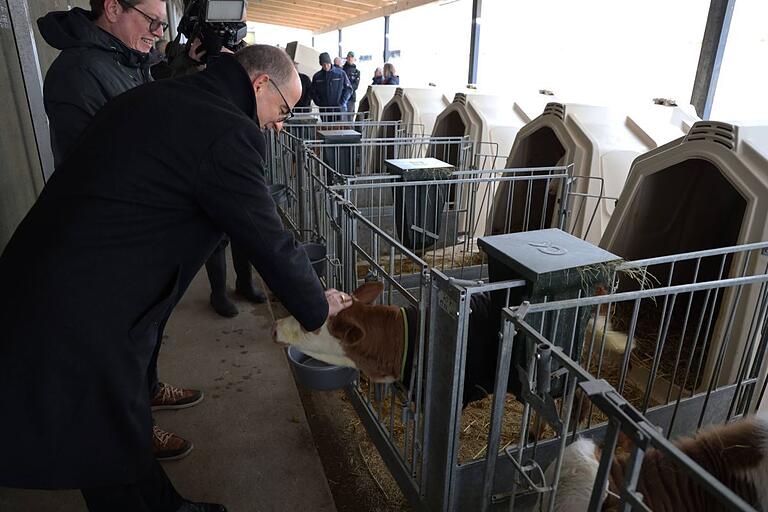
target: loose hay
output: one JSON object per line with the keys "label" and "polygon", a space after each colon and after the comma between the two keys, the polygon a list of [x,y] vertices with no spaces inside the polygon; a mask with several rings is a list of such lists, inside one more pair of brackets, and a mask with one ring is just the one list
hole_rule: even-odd
{"label": "loose hay", "polygon": [[[488,440],[493,397],[491,395],[482,400],[471,403],[462,411],[460,424],[458,462],[466,463],[479,459],[485,458]],[[524,406],[510,393],[505,396],[504,415],[502,422],[500,452],[508,446],[519,444]],[[396,402],[394,427],[392,431],[392,438],[398,447],[403,447],[405,440],[405,427],[402,420],[403,397],[398,395]],[[645,393],[644,388],[627,379],[622,396],[636,407],[641,407]],[[589,411],[589,419],[581,423],[580,427],[593,426],[606,422],[609,418],[593,405]],[[618,389],[620,377],[619,367],[603,367],[599,376]],[[388,393],[381,405],[381,413],[380,420],[386,431],[390,431],[390,399]],[[543,423],[538,437],[539,441],[555,438],[555,431],[549,426]],[[535,431],[537,425],[534,413],[529,420],[529,432]],[[361,385],[361,391],[370,395],[368,383],[364,381]],[[597,366],[593,365],[589,370],[597,375]],[[412,435],[413,422],[409,422],[409,436]],[[410,448],[406,454],[407,460],[412,461]],[[378,402],[372,402],[375,411],[379,411]],[[575,401],[573,408],[578,407]],[[658,404],[652,401],[651,406]],[[534,440],[532,435],[528,441]],[[409,437],[409,449],[411,441]]]}
{"label": "loose hay", "polygon": [[375,483],[382,501],[381,510],[410,510],[402,492],[393,478],[375,446],[370,439],[360,419],[356,415],[352,414],[343,434],[344,439],[357,440],[357,452],[360,457],[361,463],[356,463],[356,459],[350,458],[349,463],[354,466],[353,470],[361,475],[368,474]]}
{"label": "loose hay", "polygon": [[[473,239],[472,243],[465,243],[436,249],[426,252],[420,256],[428,266],[443,271],[481,265],[486,262],[485,254],[479,250]],[[413,259],[397,252],[394,256],[394,269],[393,276],[407,275],[421,272],[421,268]],[[371,265],[365,261],[359,261],[357,267],[357,278],[364,279],[371,269]],[[378,258],[377,264],[389,272],[393,263],[388,255]]]}

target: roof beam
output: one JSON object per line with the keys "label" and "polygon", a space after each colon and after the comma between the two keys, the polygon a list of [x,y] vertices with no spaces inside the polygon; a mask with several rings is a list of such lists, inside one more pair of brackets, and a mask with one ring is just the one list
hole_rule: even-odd
{"label": "roof beam", "polygon": [[324,25],[320,28],[315,30],[315,34],[320,34],[335,30],[381,17],[391,15],[406,10],[435,2],[438,0],[401,0],[396,3],[388,2],[377,8],[375,8],[365,13],[355,17],[338,20],[334,23]]}
{"label": "roof beam", "polygon": [[315,21],[316,24],[331,23],[339,18],[332,13],[327,13],[323,14],[292,7],[280,7],[269,4],[268,0],[257,5],[265,7],[248,12],[248,16],[262,14],[272,16],[278,16],[286,18],[286,22],[290,22],[291,18],[307,18],[311,21]]}
{"label": "roof beam", "polygon": [[253,5],[252,8],[258,10],[259,6],[266,4],[278,4],[282,6],[297,8],[305,11],[318,11],[322,13],[328,13],[332,12],[345,16],[356,16],[365,13],[366,9],[356,6],[350,6],[342,4],[338,5],[312,0],[263,0],[262,2]]}
{"label": "roof beam", "polygon": [[277,15],[259,14],[255,14],[248,17],[248,21],[259,22],[269,24],[278,25],[309,30],[315,30],[318,26],[318,22],[305,19],[296,19],[296,18],[289,20],[283,16]]}
{"label": "roof beam", "polygon": [[378,8],[388,4],[393,4],[397,3],[397,0],[337,0],[342,3],[348,5],[360,5],[365,11],[370,10],[374,8]]}

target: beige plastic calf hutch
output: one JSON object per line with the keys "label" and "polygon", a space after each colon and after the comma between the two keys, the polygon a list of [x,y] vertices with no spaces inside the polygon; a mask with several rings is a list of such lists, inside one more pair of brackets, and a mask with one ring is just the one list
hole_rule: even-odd
{"label": "beige plastic calf hutch", "polygon": [[[720,122],[698,121],[686,136],[657,148],[636,159],[600,244],[604,248],[628,260],[633,260],[768,240],[768,126],[736,126]],[[759,287],[747,287],[742,293],[733,288],[718,298],[701,383],[697,389],[701,391],[713,374],[716,359],[729,323],[732,327],[720,377],[720,382],[733,382],[738,370],[739,359],[747,343],[750,319],[758,309]],[[673,273],[659,268],[657,278],[665,284],[669,278],[673,285],[690,282],[695,274],[697,282],[718,280],[722,269],[722,278],[739,276],[744,268],[749,275],[764,273],[768,260],[764,253],[747,259],[741,254],[726,260],[706,260],[694,269],[693,262],[675,265]]]}
{"label": "beige plastic calf hutch", "polygon": [[398,86],[394,85],[369,85],[365,94],[359,102],[357,112],[360,113],[368,112],[367,119],[373,121],[380,121],[383,108],[392,98],[397,90]]}
{"label": "beige plastic calf hutch", "polygon": [[297,63],[297,69],[299,73],[303,73],[312,78],[316,72],[320,70],[319,58],[320,52],[319,52],[313,48],[302,45],[295,41],[287,44],[286,51],[293,61]]}
{"label": "beige plastic calf hutch", "polygon": [[458,137],[467,136],[475,146],[474,153],[495,157],[495,162],[491,162],[488,168],[503,168],[505,162],[519,129],[541,113],[548,102],[552,100],[552,96],[534,94],[529,97],[492,95],[469,92],[460,92],[455,95],[452,103],[438,115],[431,135],[437,137]]}
{"label": "beige plastic calf hutch", "polygon": [[[451,104],[451,99],[444,94],[444,92],[434,87],[420,88],[402,88],[398,87],[392,99],[384,106],[381,117],[381,121],[399,121],[414,136],[431,136],[437,117]],[[394,137],[394,129],[384,128],[383,137]]]}
{"label": "beige plastic calf hutch", "polygon": [[[552,95],[535,94],[514,96],[504,96],[481,94],[473,92],[461,92],[456,94],[453,101],[437,118],[431,134],[435,137],[460,137],[467,136],[472,144],[475,159],[472,163],[476,168],[487,169],[502,169],[519,129],[541,113],[547,102],[552,100]],[[482,236],[486,231],[486,225],[495,192],[495,184],[484,183],[478,187],[474,203],[472,222],[473,236]],[[439,155],[454,166],[458,164],[457,150],[455,149],[447,155]],[[459,221],[462,226],[466,222],[460,214]],[[467,205],[461,204],[460,208],[466,211]]]}
{"label": "beige plastic calf hutch", "polygon": [[[557,166],[573,164],[573,174],[576,178],[572,183],[570,202],[571,215],[566,228],[575,235],[597,244],[615,208],[615,200],[621,192],[634,159],[650,150],[686,134],[697,118],[692,111],[672,106],[650,105],[633,109],[574,104],[549,103],[542,114],[519,131],[505,167],[516,168]],[[538,182],[515,187],[508,182],[498,188],[494,202],[493,221],[489,234],[498,234],[552,226],[558,190],[550,190],[545,194],[546,182]]]}

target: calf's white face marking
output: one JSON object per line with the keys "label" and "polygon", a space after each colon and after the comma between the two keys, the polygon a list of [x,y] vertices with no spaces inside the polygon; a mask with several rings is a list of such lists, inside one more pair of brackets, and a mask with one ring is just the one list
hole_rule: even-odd
{"label": "calf's white face marking", "polygon": [[[339,326],[332,323],[336,318],[326,320],[323,326],[316,332],[308,332],[304,330],[296,319],[291,316],[277,321],[274,328],[274,336],[276,342],[293,346],[305,354],[329,364],[359,369],[358,365],[348,356],[343,347],[342,340],[330,333],[329,324],[337,331]],[[383,284],[379,282],[370,282],[362,285],[352,294],[354,301],[363,304],[372,304],[382,292],[384,288]],[[352,325],[348,330],[346,334],[342,334],[349,343],[351,331],[357,330],[357,337],[365,337],[365,331]],[[390,382],[395,379],[385,377],[384,382]],[[382,380],[377,378],[377,382]]]}
{"label": "calf's white face marking", "polygon": [[298,321],[293,316],[276,321],[276,342],[293,346],[305,354],[323,362],[334,365],[357,368],[354,362],[347,357],[341,345],[341,341],[330,333],[328,329],[328,320],[317,333],[304,331]]}

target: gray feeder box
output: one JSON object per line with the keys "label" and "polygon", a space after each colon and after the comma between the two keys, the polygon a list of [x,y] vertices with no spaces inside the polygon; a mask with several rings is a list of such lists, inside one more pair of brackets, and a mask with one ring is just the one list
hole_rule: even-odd
{"label": "gray feeder box", "polygon": [[301,116],[290,119],[284,123],[284,129],[289,133],[304,141],[315,139],[316,127],[318,123],[318,119],[314,116],[308,117]]}
{"label": "gray feeder box", "polygon": [[[449,193],[449,185],[421,185],[406,187],[395,187],[395,222],[397,235],[405,246],[416,252],[420,252],[433,246],[441,237],[441,227],[443,212]],[[400,175],[403,182],[445,180],[450,178],[455,169],[452,165],[432,157],[412,159],[392,159],[384,161],[389,174]]]}
{"label": "gray feeder box", "polygon": [[[323,150],[323,161],[334,170],[339,173],[345,175],[353,175],[355,172],[355,159],[357,154],[351,145],[360,143],[362,138],[362,134],[354,130],[317,130],[318,138],[326,144],[332,145],[339,144],[343,144],[344,146],[325,148]],[[329,175],[328,183],[333,183]]]}
{"label": "gray feeder box", "polygon": [[[606,286],[610,280],[615,266],[621,258],[558,229],[540,230],[484,237],[478,240],[478,245],[488,256],[489,280],[495,282],[522,279],[526,281],[526,287],[510,289],[509,306],[516,306],[526,301],[533,303],[549,302],[593,295],[598,285]],[[562,310],[558,315],[546,314],[541,334],[561,348],[577,362],[582,348],[584,333],[592,308],[581,308],[577,319],[575,309]],[[528,357],[525,344],[515,343],[513,350],[513,364],[510,374],[510,390],[521,398],[521,388],[517,366],[524,368]],[[491,293],[494,310],[500,312],[506,305],[506,290]],[[553,379],[551,385],[552,397],[560,396],[563,391],[563,382],[559,379]],[[540,314],[528,314],[525,321],[538,329],[542,325]]]}

